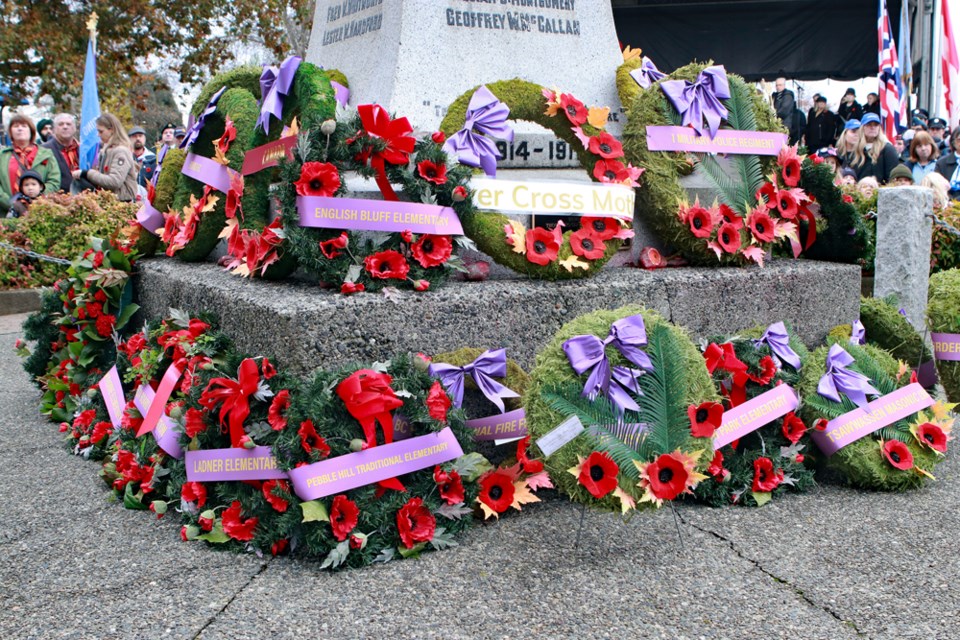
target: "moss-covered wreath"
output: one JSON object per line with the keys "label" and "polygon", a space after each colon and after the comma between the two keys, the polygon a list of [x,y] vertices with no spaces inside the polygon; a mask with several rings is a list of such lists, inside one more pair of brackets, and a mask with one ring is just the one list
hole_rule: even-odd
{"label": "moss-covered wreath", "polygon": [[[594,275],[619,249],[622,239],[631,235],[626,228],[630,225],[611,218],[587,218],[582,231],[558,229],[553,232],[529,230],[501,213],[471,211],[461,216],[465,235],[475,242],[478,248],[499,264],[530,277],[550,280],[584,278]],[[604,131],[607,110],[594,107],[588,109],[571,95],[554,92],[536,84],[517,79],[486,84],[487,88],[502,102],[510,108],[510,119],[532,122],[546,128],[576,150],[580,165],[594,181],[634,184],[642,171],[619,161],[623,154],[618,141]],[[446,136],[452,136],[464,126],[469,103],[477,87],[463,94],[451,104],[440,128]],[[541,243],[553,246],[556,256],[543,264],[534,263],[530,258],[533,233],[542,233]],[[584,249],[584,237],[590,247]]]}
{"label": "moss-covered wreath", "polygon": [[[930,331],[940,333],[960,333],[960,269],[951,269],[933,274],[930,278],[928,293],[927,319]],[[941,360],[936,363],[939,379],[950,402],[960,402],[960,362]]]}
{"label": "moss-covered wreath", "polygon": [[[712,460],[712,432],[720,426],[722,407],[699,350],[682,329],[671,324],[656,313],[634,305],[611,311],[597,311],[580,317],[563,326],[544,349],[538,353],[529,388],[524,397],[528,429],[535,441],[573,415],[577,415],[586,430],[544,460],[557,488],[573,500],[603,509],[625,513],[646,503],[657,505],[691,492]],[[631,393],[641,411],[627,410],[620,419],[612,403],[601,395],[593,401],[581,396],[588,373],[577,375],[564,351],[564,343],[575,336],[590,335],[605,340],[616,322],[639,315],[643,318],[648,343],[642,347],[653,367],[636,378],[643,395]],[[636,363],[627,360],[612,344],[604,349],[610,365],[636,368]],[[633,427],[643,422],[647,427],[637,432]]]}

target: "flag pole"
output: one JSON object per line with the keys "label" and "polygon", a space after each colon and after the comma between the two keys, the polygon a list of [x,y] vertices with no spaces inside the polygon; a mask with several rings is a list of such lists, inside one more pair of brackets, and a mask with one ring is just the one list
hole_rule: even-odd
{"label": "flag pole", "polygon": [[91,14],[86,23],[87,30],[88,30],[93,49],[96,54],[97,47],[97,35],[98,15],[94,10]]}

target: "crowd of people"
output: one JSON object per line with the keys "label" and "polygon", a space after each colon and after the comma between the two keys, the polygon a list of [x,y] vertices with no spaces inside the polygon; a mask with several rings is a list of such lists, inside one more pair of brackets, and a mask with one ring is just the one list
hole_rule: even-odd
{"label": "crowd of people", "polygon": [[[18,217],[24,215],[38,196],[57,192],[76,193],[86,190],[108,190],[114,192],[120,201],[131,202],[144,197],[147,185],[158,170],[158,155],[147,147],[147,132],[141,127],[133,127],[128,131],[116,116],[105,112],[95,120],[100,145],[95,166],[81,170],[77,121],[73,115],[61,112],[52,119],[42,119],[36,123],[24,114],[13,114],[7,125],[7,146],[0,146],[0,217]],[[184,139],[186,131],[169,122],[162,128],[158,149],[175,147]]]}

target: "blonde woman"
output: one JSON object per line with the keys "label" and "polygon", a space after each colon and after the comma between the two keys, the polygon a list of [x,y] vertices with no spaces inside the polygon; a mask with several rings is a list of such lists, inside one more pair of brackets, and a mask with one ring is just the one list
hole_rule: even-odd
{"label": "blonde woman", "polygon": [[938,173],[934,172],[925,176],[921,182],[921,186],[929,188],[933,190],[933,205],[934,211],[938,212],[944,209],[948,206],[950,201],[949,194],[950,185],[948,180]]}
{"label": "blonde woman", "polygon": [[859,120],[855,119],[849,119],[845,124],[836,146],[837,157],[842,167],[847,167],[851,165],[855,155],[861,124]]}
{"label": "blonde woman", "polygon": [[113,114],[104,113],[95,120],[101,144],[97,168],[83,171],[77,170],[72,172],[74,179],[83,178],[99,189],[113,191],[119,200],[127,202],[134,200],[136,196],[137,178],[139,171],[137,164],[133,158],[130,141],[122,124]]}
{"label": "blonde woman", "polygon": [[900,163],[895,147],[887,140],[880,127],[880,119],[876,114],[866,113],[861,121],[860,134],[853,160],[850,166],[857,171],[858,180],[868,177],[873,177],[881,184],[885,184],[889,179],[890,172]]}

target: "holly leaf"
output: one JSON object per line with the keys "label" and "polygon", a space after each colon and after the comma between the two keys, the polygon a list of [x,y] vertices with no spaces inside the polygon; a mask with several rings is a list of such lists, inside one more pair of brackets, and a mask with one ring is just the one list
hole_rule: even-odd
{"label": "holly leaf", "polygon": [[513,253],[526,254],[526,245],[525,241],[526,229],[522,224],[514,220],[509,220],[507,225],[504,226],[504,231],[506,235],[506,242],[512,246]]}
{"label": "holly leaf", "polygon": [[173,323],[181,328],[188,328],[190,321],[190,315],[185,311],[178,309],[170,308],[168,312],[168,317]]}
{"label": "holly leaf", "polygon": [[531,490],[535,491],[538,489],[545,488],[549,489],[554,487],[546,471],[543,471],[529,476],[526,480],[527,485]]}
{"label": "holly leaf", "polygon": [[387,243],[392,238],[393,234],[386,232],[367,232],[365,235],[374,249],[376,249]]}
{"label": "holly leaf", "polygon": [[[370,368],[375,371],[381,373],[387,373],[387,372],[392,364],[390,360],[386,361],[376,361],[372,364]],[[407,395],[401,397],[412,397],[412,394],[409,392],[401,390]],[[397,393],[398,397],[400,394],[398,391]]]}
{"label": "holly leaf", "polygon": [[586,270],[589,268],[589,264],[575,255],[572,255],[558,263],[569,272],[573,272],[574,268],[580,268]]}
{"label": "holly leaf", "polygon": [[437,527],[433,537],[429,545],[436,550],[441,550],[458,546],[458,544],[452,533],[446,531],[446,529],[442,527]]}
{"label": "holly leaf", "polygon": [[372,563],[386,563],[395,559],[396,554],[396,550],[392,547],[388,547],[381,550],[377,556],[373,558]]}
{"label": "holly leaf", "polygon": [[230,540],[229,536],[223,531],[222,524],[219,520],[210,532],[196,536],[196,539],[203,540],[215,544],[219,544],[227,542]]}
{"label": "holly leaf", "polygon": [[321,569],[328,568],[337,568],[345,561],[350,551],[349,544],[349,538],[339,543],[335,548],[331,550],[325,558],[320,567]]}
{"label": "holly leaf", "polygon": [[454,242],[457,247],[464,250],[469,250],[478,251],[477,245],[475,244],[473,240],[466,236],[461,235],[454,237]]}
{"label": "holly leaf", "polygon": [[770,492],[762,492],[752,491],[751,493],[760,508],[770,501],[772,496]]}
{"label": "holly leaf", "polygon": [[462,502],[457,504],[451,505],[445,503],[438,509],[434,513],[445,518],[453,520],[459,520],[463,517],[471,514],[473,510],[464,503]]}
{"label": "holly leaf", "polygon": [[459,256],[454,255],[449,258],[444,264],[445,267],[449,268],[462,273],[468,273],[468,269]]}
{"label": "holly leaf", "polygon": [[456,459],[453,464],[453,470],[457,472],[465,482],[473,482],[481,475],[494,467],[482,454],[476,452],[472,452]]}
{"label": "holly leaf", "polygon": [[398,546],[397,550],[403,558],[419,557],[420,553],[425,547],[427,543],[421,542],[408,549],[403,546]]}
{"label": "holly leaf", "polygon": [[329,522],[329,516],[326,508],[324,504],[317,500],[312,500],[314,501],[302,502],[301,501],[300,506],[303,513],[303,517],[302,522],[309,522],[318,521]]}
{"label": "holly leaf", "polygon": [[522,505],[541,501],[529,488],[526,481],[519,481],[514,483],[515,492],[514,495],[514,499],[511,506],[519,511],[522,510]]}
{"label": "holly leaf", "polygon": [[789,474],[785,474],[781,481],[781,484],[791,486],[795,485],[795,478]]}

